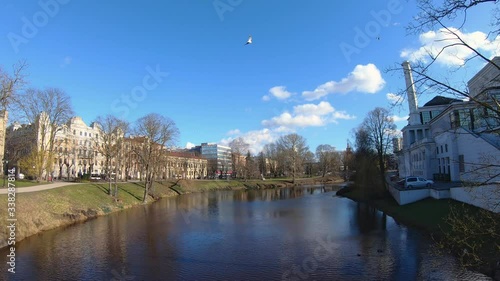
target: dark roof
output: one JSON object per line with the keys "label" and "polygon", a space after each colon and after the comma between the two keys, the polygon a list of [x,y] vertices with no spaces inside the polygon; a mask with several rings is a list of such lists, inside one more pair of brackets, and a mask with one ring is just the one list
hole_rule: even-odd
{"label": "dark roof", "polygon": [[445,105],[450,104],[456,102],[463,102],[463,100],[455,99],[442,96],[436,96],[428,102],[424,104],[424,107],[427,106]]}

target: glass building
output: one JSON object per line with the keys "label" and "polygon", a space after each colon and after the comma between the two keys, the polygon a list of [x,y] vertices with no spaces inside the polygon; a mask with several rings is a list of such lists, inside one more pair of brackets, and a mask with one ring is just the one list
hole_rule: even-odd
{"label": "glass building", "polygon": [[227,146],[223,146],[218,144],[212,143],[202,143],[200,151],[202,157],[207,159],[208,163],[207,162],[208,167],[207,170],[209,177],[222,177],[231,176],[232,172],[231,148]]}

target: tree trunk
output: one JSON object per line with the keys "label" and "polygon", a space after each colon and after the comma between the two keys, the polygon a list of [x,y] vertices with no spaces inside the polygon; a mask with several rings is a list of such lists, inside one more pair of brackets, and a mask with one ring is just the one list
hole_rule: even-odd
{"label": "tree trunk", "polygon": [[148,190],[149,185],[147,177],[146,176],[145,187],[143,197],[143,203],[146,203],[147,202]]}

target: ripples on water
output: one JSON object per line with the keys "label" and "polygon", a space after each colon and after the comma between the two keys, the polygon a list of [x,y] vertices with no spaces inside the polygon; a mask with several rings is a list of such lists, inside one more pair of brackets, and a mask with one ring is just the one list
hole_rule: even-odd
{"label": "ripples on water", "polygon": [[[142,206],[73,226],[48,232],[27,239],[17,245],[16,275],[4,274],[8,268],[4,264],[0,265],[5,280],[491,280],[485,276],[471,272],[462,272],[452,257],[438,255],[432,249],[430,240],[413,229],[400,225],[391,218],[365,205],[343,198],[335,197],[331,188],[315,187],[254,191],[227,191],[193,194],[164,199],[147,206]],[[4,258],[7,254],[4,248],[0,253]]]}

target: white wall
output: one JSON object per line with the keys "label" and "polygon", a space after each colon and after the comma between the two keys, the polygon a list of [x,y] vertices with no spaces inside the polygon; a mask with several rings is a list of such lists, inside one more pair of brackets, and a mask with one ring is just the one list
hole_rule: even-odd
{"label": "white wall", "polygon": [[[484,168],[485,165],[497,164],[500,163],[500,150],[481,138],[470,134],[465,133],[465,130],[461,129],[456,136],[460,136],[457,140],[457,145],[459,154],[463,154],[465,163],[474,163],[478,164],[477,166],[465,164],[465,173],[461,173],[460,178],[462,181],[481,182],[487,179],[494,182],[500,182],[500,176],[494,176],[500,174],[500,168]],[[456,159],[458,162],[458,154]]]}
{"label": "white wall", "polygon": [[500,184],[496,184],[492,185],[475,187],[458,187],[450,189],[450,197],[455,200],[459,201],[479,207],[485,209],[489,210],[496,213],[500,213]]}

